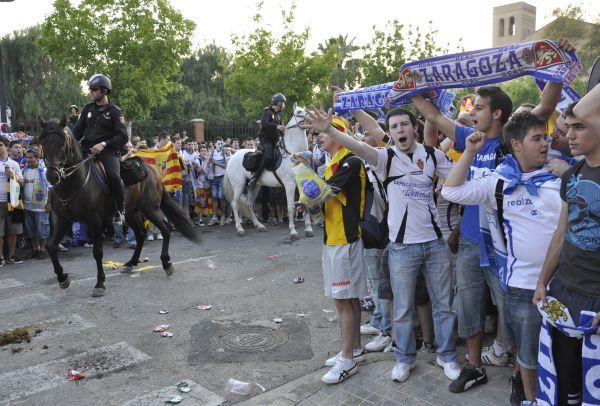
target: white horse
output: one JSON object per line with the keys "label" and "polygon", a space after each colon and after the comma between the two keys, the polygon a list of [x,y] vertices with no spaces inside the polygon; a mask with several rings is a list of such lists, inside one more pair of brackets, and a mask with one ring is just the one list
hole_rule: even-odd
{"label": "white horse", "polygon": [[[305,121],[306,113],[305,109],[294,104],[292,117],[287,124],[282,141],[279,147],[282,157],[281,165],[276,171],[285,188],[287,203],[290,235],[292,239],[299,238],[294,223],[294,201],[296,186],[296,182],[293,170],[293,165],[290,158],[292,153],[309,150],[306,131],[299,127]],[[237,233],[241,236],[245,233],[243,228],[239,211],[241,209],[244,215],[249,218],[259,231],[266,231],[266,227],[258,221],[253,209],[253,204],[259,189],[258,185],[252,190],[248,191],[245,201],[241,198],[248,179],[251,177],[251,173],[245,170],[242,164],[244,156],[247,152],[253,152],[253,149],[240,149],[232,156],[228,162],[224,179],[224,192],[227,200],[231,205],[234,216]],[[281,185],[270,170],[265,169],[258,180],[258,184],[270,187],[281,187]],[[309,214],[305,212],[304,216],[305,228],[305,236],[310,237],[314,235]]]}

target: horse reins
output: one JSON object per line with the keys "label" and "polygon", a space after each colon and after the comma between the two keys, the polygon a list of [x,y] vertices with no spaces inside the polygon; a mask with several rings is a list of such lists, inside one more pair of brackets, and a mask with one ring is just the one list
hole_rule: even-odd
{"label": "horse reins", "polygon": [[[306,117],[304,116],[299,116],[303,119],[300,120],[298,119],[299,115],[295,114],[292,116],[296,119],[296,123],[290,126],[286,126],[285,130],[298,127],[302,125],[306,122]],[[286,153],[281,156],[286,157],[292,155],[292,153],[291,152],[287,150],[287,148],[285,144],[285,136],[281,137],[280,146],[284,151]]]}
{"label": "horse reins", "polygon": [[[80,162],[70,167],[66,168],[62,167],[62,162],[57,166],[47,165],[47,169],[52,169],[59,174],[59,179],[57,183],[52,186],[55,187],[60,184],[61,181],[66,179],[72,175],[81,167],[94,157],[94,155],[90,155]],[[59,198],[61,203],[66,206],[70,200],[77,196],[80,191],[85,187],[89,180],[91,172],[91,168],[87,172],[86,177],[82,186],[72,195],[65,199],[60,196],[57,190],[53,190]]]}

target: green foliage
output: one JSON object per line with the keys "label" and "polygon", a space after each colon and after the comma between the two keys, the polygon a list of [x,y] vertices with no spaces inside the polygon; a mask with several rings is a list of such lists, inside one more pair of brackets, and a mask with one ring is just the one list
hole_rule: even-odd
{"label": "green foliage", "polygon": [[364,87],[393,81],[398,79],[399,68],[407,61],[418,60],[438,55],[447,54],[449,45],[438,46],[435,38],[438,31],[431,27],[432,21],[429,22],[430,28],[424,33],[417,27],[410,25],[406,26],[397,20],[386,23],[386,31],[381,31],[374,26],[374,36],[372,42],[363,47],[364,55],[362,62],[362,70],[363,76],[361,85]]}
{"label": "green foliage", "polygon": [[299,33],[294,32],[291,27],[294,20],[295,5],[288,12],[282,11],[283,29],[284,33],[278,38],[261,23],[262,19],[260,12],[262,6],[259,2],[257,14],[254,18],[256,30],[248,36],[232,36],[232,41],[235,48],[232,64],[225,79],[225,88],[227,92],[238,99],[243,107],[246,117],[258,118],[263,107],[267,105],[274,93],[281,92],[285,94],[289,104],[295,102],[303,106],[314,100],[314,96],[325,98],[329,93],[329,81],[336,66],[336,53],[332,48],[324,54],[313,53],[306,56],[306,44],[309,37],[309,30],[305,29]]}
{"label": "green foliage", "polygon": [[40,26],[34,26],[4,37],[0,41],[0,55],[3,65],[4,80],[7,103],[11,106],[13,127],[20,127],[24,126],[29,127],[38,115],[47,118],[51,117],[58,118],[67,113],[69,106],[75,104],[81,107],[86,100],[77,78],[72,72],[57,67],[48,56],[44,54],[37,43],[40,36]]}
{"label": "green foliage", "polygon": [[349,41],[347,35],[337,37],[328,39],[325,43],[318,46],[318,50],[324,55],[331,50],[335,51],[337,63],[335,71],[330,79],[330,84],[342,88],[352,88],[360,83],[361,73],[361,59],[356,58],[352,58],[354,52],[362,48],[353,44],[355,38]]}
{"label": "green foliage", "polygon": [[176,86],[181,58],[190,53],[191,44],[190,39],[195,25],[170,6],[168,0],[83,0],[76,8],[67,0],[55,0],[54,11],[45,22],[40,43],[45,51],[59,64],[75,72],[80,80],[85,80],[95,73],[104,73],[111,78],[114,91],[110,97],[122,107],[128,119],[147,117],[152,108],[165,102],[165,96]]}
{"label": "green foliage", "polygon": [[593,24],[586,23],[584,10],[582,4],[570,4],[563,8],[557,8],[553,10],[552,14],[556,19],[546,28],[545,33],[547,38],[554,39],[561,37],[566,37],[573,41],[577,46],[577,55],[579,56],[585,72],[589,71],[597,57],[600,56],[600,19],[597,15]]}

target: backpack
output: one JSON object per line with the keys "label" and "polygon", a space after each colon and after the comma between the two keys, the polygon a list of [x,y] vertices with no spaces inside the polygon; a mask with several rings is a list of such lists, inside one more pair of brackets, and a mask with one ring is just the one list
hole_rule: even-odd
{"label": "backpack", "polygon": [[260,150],[255,152],[248,152],[244,155],[242,164],[245,169],[250,172],[255,172],[259,167],[262,161],[262,156],[263,154]]}
{"label": "backpack", "polygon": [[387,211],[388,207],[387,196],[383,184],[374,172],[369,168],[365,169],[371,171],[376,181],[377,193],[371,181],[367,181],[365,193],[365,205],[362,219],[360,223],[361,231],[361,236],[363,243],[365,249],[384,249],[387,245],[389,238],[388,236],[389,232],[387,220]]}
{"label": "backpack", "polygon": [[125,186],[136,184],[146,179],[148,174],[144,165],[144,161],[140,157],[134,156],[120,162],[120,174],[122,179]]}
{"label": "backpack", "polygon": [[[383,183],[373,171],[379,194],[375,192],[373,184],[369,181],[367,184],[365,195],[365,205],[363,217],[360,223],[362,234],[363,246],[368,249],[373,248],[380,249],[384,249],[387,245],[389,241],[389,229],[387,220],[389,205],[387,194],[387,187],[396,177],[390,179],[389,175],[394,154],[393,149],[387,148],[386,179]],[[437,168],[437,159],[435,155],[435,148],[424,144],[428,159],[430,157],[434,164],[434,168]]]}

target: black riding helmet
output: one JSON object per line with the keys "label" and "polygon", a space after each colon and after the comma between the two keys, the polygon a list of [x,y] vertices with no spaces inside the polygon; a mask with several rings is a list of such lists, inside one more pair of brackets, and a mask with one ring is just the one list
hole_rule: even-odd
{"label": "black riding helmet", "polygon": [[274,104],[278,102],[286,102],[286,100],[285,96],[281,93],[276,93],[278,94],[273,95],[271,100],[271,104]]}
{"label": "black riding helmet", "polygon": [[93,87],[95,86],[104,88],[107,90],[107,94],[111,94],[112,87],[110,79],[106,76],[102,74],[93,74],[88,81],[88,87]]}

